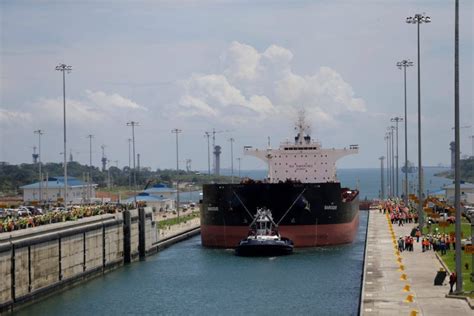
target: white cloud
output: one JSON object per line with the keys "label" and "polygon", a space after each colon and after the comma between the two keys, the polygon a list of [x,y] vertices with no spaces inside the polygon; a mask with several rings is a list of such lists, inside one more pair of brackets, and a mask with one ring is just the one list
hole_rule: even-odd
{"label": "white cloud", "polygon": [[226,55],[225,55],[224,59],[228,62],[228,66],[224,73],[227,77],[234,79],[253,80],[257,78],[258,72],[258,68],[261,56],[256,49],[249,45],[244,44],[234,41],[230,45]]}
{"label": "white cloud", "polygon": [[181,115],[186,116],[192,116],[200,114],[206,116],[214,117],[217,116],[218,112],[206,103],[200,99],[189,95],[181,96],[180,104],[188,110],[180,112]]}
{"label": "white cloud", "polygon": [[271,102],[266,96],[252,95],[249,97],[244,96],[241,91],[229,83],[228,79],[223,75],[205,75],[193,74],[191,78],[183,82],[185,93],[180,99],[179,103],[182,109],[177,115],[184,116],[198,115],[206,117],[214,117],[223,118],[227,121],[231,120],[234,122],[240,118],[247,117],[261,118],[266,114],[273,112],[274,108]]}
{"label": "white cloud", "polygon": [[[108,94],[102,91],[97,91],[85,90],[85,98],[77,99],[66,99],[66,111],[68,121],[80,124],[83,123],[104,121],[111,118],[120,117],[132,110],[146,111],[147,109],[133,101],[118,94]],[[46,121],[56,121],[63,118],[63,99],[59,97],[57,98],[42,98],[34,102],[32,108],[32,114],[33,116]]]}
{"label": "white cloud", "polygon": [[345,81],[339,73],[328,67],[320,67],[319,71],[311,75],[300,75],[293,72],[291,65],[294,55],[289,49],[275,45],[270,46],[260,54],[254,47],[234,41],[230,45],[225,55],[225,67],[222,73],[210,74],[194,74],[184,82],[183,87],[184,91],[179,102],[182,111],[178,111],[178,115],[197,115],[221,119],[226,122],[231,121],[246,121],[250,122],[267,118],[271,116],[287,116],[301,107],[305,107],[308,115],[318,123],[327,123],[336,124],[338,116],[346,112],[366,112],[365,100],[356,97],[351,85]]}
{"label": "white cloud", "polygon": [[0,123],[7,125],[8,124],[16,125],[17,124],[27,123],[32,121],[32,115],[29,113],[14,111],[10,111],[6,109],[0,108]]}
{"label": "white cloud", "polygon": [[90,90],[86,90],[85,92],[88,99],[94,103],[94,104],[107,110],[114,110],[114,108],[135,109],[148,110],[144,107],[139,105],[133,101],[122,96],[116,93],[109,95],[102,91],[97,91],[95,92]]}

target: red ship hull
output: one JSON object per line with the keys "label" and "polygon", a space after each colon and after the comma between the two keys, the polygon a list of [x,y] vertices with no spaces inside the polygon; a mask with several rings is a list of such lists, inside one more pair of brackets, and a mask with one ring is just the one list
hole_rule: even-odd
{"label": "red ship hull", "polygon": [[[358,212],[351,222],[334,224],[306,225],[284,225],[279,227],[279,231],[282,237],[286,237],[293,241],[295,247],[310,247],[336,245],[341,244],[350,243],[354,240],[357,233],[359,222],[359,215]],[[209,225],[201,224],[201,235],[202,245],[206,247],[233,248],[237,246],[241,240],[247,236],[249,230],[248,226],[237,226]]]}

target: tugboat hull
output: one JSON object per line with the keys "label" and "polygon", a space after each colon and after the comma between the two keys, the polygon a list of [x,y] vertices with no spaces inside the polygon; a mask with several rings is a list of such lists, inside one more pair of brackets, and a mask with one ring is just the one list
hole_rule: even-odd
{"label": "tugboat hull", "polygon": [[275,256],[288,255],[293,252],[293,247],[292,242],[288,240],[272,241],[266,241],[254,240],[248,239],[250,240],[243,240],[235,250],[237,256]]}

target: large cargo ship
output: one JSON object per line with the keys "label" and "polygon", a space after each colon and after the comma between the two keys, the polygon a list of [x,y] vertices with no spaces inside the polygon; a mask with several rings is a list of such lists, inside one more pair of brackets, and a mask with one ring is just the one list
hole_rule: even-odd
{"label": "large cargo ship", "polygon": [[324,149],[319,142],[312,140],[309,134],[309,126],[305,123],[304,115],[300,115],[295,128],[298,133],[293,142],[282,142],[278,149],[272,149],[269,143],[267,149],[260,150],[247,146],[243,149],[245,154],[254,156],[265,161],[268,165],[268,178],[262,181],[245,180],[238,184],[212,184],[204,185],[201,212],[201,237],[203,246],[214,247],[235,248],[248,232],[248,226],[252,221],[257,209],[264,207],[270,209],[278,225],[281,236],[291,239],[296,247],[308,247],[340,244],[353,242],[356,234],[359,220],[359,191],[341,187],[336,177],[336,162],[339,158],[358,152],[358,145],[351,145],[347,148],[339,149]]}

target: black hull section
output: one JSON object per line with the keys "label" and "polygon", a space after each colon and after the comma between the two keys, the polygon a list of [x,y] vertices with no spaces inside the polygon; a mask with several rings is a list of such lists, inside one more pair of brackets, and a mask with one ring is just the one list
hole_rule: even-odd
{"label": "black hull section", "polygon": [[251,184],[221,184],[203,185],[203,198],[201,212],[201,224],[208,225],[241,226],[249,225],[257,208],[265,207],[271,210],[275,222],[277,222],[288,212],[279,225],[284,226],[341,224],[353,221],[359,210],[358,205],[358,195],[349,201],[344,201],[342,197],[342,191],[339,183],[307,183],[303,184],[285,183],[255,183]]}

